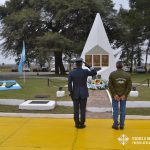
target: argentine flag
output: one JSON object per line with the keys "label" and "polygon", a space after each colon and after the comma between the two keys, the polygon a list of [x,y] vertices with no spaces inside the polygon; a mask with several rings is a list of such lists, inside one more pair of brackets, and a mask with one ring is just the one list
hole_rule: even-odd
{"label": "argentine flag", "polygon": [[19,73],[22,73],[23,69],[23,65],[24,65],[26,59],[25,56],[25,44],[23,40],[23,46],[21,56],[20,62],[18,68]]}

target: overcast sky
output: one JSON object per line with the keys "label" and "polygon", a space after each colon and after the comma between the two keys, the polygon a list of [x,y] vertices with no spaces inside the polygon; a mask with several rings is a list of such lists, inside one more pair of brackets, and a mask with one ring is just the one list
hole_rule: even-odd
{"label": "overcast sky", "polygon": [[124,7],[122,8],[129,9],[129,1],[127,0],[113,0],[114,4],[115,4],[115,8],[118,9],[120,8],[120,4],[121,5]]}
{"label": "overcast sky", "polygon": [[[120,8],[120,4],[126,9],[130,8],[129,7],[128,2],[128,0],[113,0],[115,4],[115,9],[119,9]],[[10,63],[8,64],[12,63],[15,63],[14,59],[12,58],[5,59],[0,53],[0,64],[3,63]],[[5,2],[6,1],[8,0],[1,0],[0,1],[0,5],[4,4]]]}

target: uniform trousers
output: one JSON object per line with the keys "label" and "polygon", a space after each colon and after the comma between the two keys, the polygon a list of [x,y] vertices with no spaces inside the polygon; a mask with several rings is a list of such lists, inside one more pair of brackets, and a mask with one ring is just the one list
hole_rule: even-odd
{"label": "uniform trousers", "polygon": [[85,123],[86,115],[86,110],[87,98],[81,99],[83,98],[77,98],[79,99],[75,99],[73,100],[74,110],[74,120],[76,124],[80,124],[78,123],[84,124]]}

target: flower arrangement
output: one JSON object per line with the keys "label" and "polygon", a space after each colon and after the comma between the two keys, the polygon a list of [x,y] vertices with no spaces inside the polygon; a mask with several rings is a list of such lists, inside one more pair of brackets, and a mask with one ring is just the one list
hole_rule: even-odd
{"label": "flower arrangement", "polygon": [[100,79],[93,79],[95,80],[91,79],[92,80],[88,79],[87,83],[87,87],[90,89],[95,90],[103,90],[107,89],[108,85],[108,81]]}

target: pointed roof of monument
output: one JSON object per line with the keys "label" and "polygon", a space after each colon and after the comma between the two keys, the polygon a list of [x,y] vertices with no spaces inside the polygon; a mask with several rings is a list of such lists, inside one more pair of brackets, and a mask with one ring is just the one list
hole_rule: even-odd
{"label": "pointed roof of monument", "polygon": [[101,18],[99,13],[97,13],[97,14],[92,27],[87,40],[82,53],[81,56],[83,59],[85,55],[85,54],[93,48],[98,45],[100,47],[106,51],[107,52],[111,54],[113,53],[113,50],[111,48],[106,32]]}

